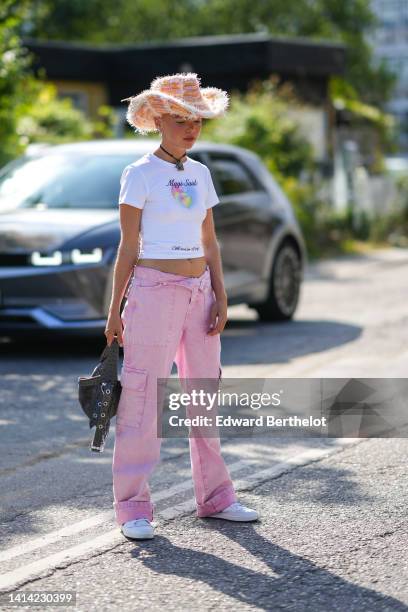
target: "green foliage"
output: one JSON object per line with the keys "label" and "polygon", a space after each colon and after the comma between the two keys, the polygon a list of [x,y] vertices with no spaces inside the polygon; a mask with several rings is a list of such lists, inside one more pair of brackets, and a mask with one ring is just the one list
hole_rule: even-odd
{"label": "green foliage", "polygon": [[[373,133],[375,132],[376,136],[376,144],[371,151],[371,156],[370,173],[380,174],[384,171],[383,164],[383,154],[385,151],[394,152],[397,145],[396,133],[397,123],[393,116],[383,111],[380,107],[362,102],[358,93],[355,88],[341,77],[332,74],[329,81],[329,93],[331,101],[336,109],[349,111],[348,118],[350,131],[357,130],[365,123],[369,123]],[[394,78],[387,83],[387,88],[394,85]]]}
{"label": "green foliage", "polygon": [[310,260],[363,250],[377,246],[385,246],[390,244],[395,246],[408,247],[408,178],[404,177],[399,184],[398,197],[391,212],[376,214],[369,214],[364,210],[356,208],[353,212],[350,208],[340,211],[333,209],[327,200],[310,184],[301,184],[294,181],[291,200],[304,235]]}
{"label": "green foliage", "polygon": [[372,218],[357,208],[352,215],[350,209],[340,212],[333,209],[328,196],[328,186],[319,174],[313,158],[311,145],[302,136],[294,120],[288,117],[287,109],[300,104],[289,86],[279,87],[275,76],[265,81],[255,83],[246,94],[232,93],[229,109],[225,116],[204,123],[201,135],[203,139],[232,144],[244,147],[258,154],[290,200],[304,235],[309,258],[313,259],[353,251],[358,241],[383,242],[396,235],[399,228],[403,227],[402,218],[405,213],[405,235],[408,235],[408,179],[400,184],[398,209],[406,211],[379,218]]}
{"label": "green foliage", "polygon": [[92,138],[110,138],[114,137],[117,125],[118,119],[112,107],[108,105],[102,105],[98,107],[97,115],[98,113],[98,119],[92,122]]}
{"label": "green foliage", "polygon": [[70,140],[113,136],[114,116],[111,108],[104,106],[100,107],[98,120],[93,122],[87,119],[84,114],[74,108],[69,100],[58,100],[54,86],[43,81],[46,77],[44,70],[40,69],[36,78],[33,73],[33,57],[21,43],[21,33],[25,20],[29,18],[32,5],[28,0],[3,0],[0,7],[0,143],[0,166],[22,154],[28,144],[36,142],[62,142]]}
{"label": "green foliage", "polygon": [[57,99],[55,86],[51,84],[41,85],[35,100],[27,110],[26,114],[20,118],[17,129],[22,141],[27,144],[41,142],[53,143],[90,138],[92,131],[91,123],[84,117],[82,112],[74,108],[70,99]]}
{"label": "green foliage", "polygon": [[277,76],[272,76],[264,81],[255,81],[246,93],[233,92],[230,101],[230,106],[226,115],[217,120],[212,120],[205,123],[202,130],[202,138],[211,140],[215,142],[226,142],[252,150],[260,156],[265,164],[284,188],[288,186],[286,182],[287,177],[297,177],[305,171],[313,171],[314,166],[312,145],[301,135],[297,124],[287,113],[288,106],[295,106],[299,103],[289,85],[279,86]]}
{"label": "green foliage", "polygon": [[377,242],[388,242],[396,246],[408,247],[408,176],[402,176],[397,181],[397,195],[392,212],[385,215],[377,215],[372,218],[370,229],[370,239]]}
{"label": "green foliage", "polygon": [[337,212],[333,209],[328,200],[311,181],[302,183],[289,177],[286,181],[286,191],[293,206],[297,218],[301,227],[310,260],[316,259],[325,256],[335,255],[342,250],[342,245],[344,241],[353,239],[350,220],[347,212]]}
{"label": "green foliage", "polygon": [[289,85],[279,86],[276,76],[261,82],[255,82],[246,94],[234,92],[231,96],[229,109],[225,116],[206,122],[203,127],[201,137],[216,142],[222,142],[244,147],[258,154],[268,169],[291,201],[305,237],[307,249],[311,257],[316,256],[328,245],[324,229],[328,219],[330,208],[324,198],[320,198],[318,187],[315,183],[314,176],[316,169],[311,145],[301,134],[297,124],[288,114],[287,109],[300,104]]}
{"label": "green foliage", "polygon": [[[310,259],[314,259],[332,256],[347,252],[355,252],[378,246],[385,246],[390,244],[395,246],[408,247],[408,178],[404,177],[399,182],[397,199],[391,212],[370,215],[364,210],[357,210],[352,214],[350,209],[339,211],[333,210],[324,199],[317,196],[309,186],[301,186],[302,196],[294,201],[295,212],[303,230]],[[309,198],[305,197],[309,191]]]}
{"label": "green foliage", "polygon": [[28,3],[23,1],[17,2],[13,0],[3,0],[0,9],[0,140],[1,144],[0,153],[0,166],[12,159],[24,150],[25,144],[21,140],[17,130],[18,119],[26,112],[27,105],[31,102],[35,87],[35,80],[28,73],[33,58],[21,44],[19,33],[19,29],[27,9]]}
{"label": "green foliage", "polygon": [[72,101],[68,99],[58,99],[57,90],[53,84],[49,83],[44,84],[40,82],[37,85],[36,97],[18,122],[17,128],[21,141],[27,144],[39,142],[45,142],[54,144],[79,140],[85,140],[98,137],[104,138],[113,136],[113,125],[114,117],[112,109],[106,106],[100,106],[99,111],[100,118],[95,122],[87,118],[83,112],[73,107]]}

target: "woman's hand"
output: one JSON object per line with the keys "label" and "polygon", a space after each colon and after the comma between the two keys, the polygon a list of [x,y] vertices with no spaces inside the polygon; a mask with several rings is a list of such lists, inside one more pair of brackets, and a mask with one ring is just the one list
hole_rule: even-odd
{"label": "woman's hand", "polygon": [[227,321],[227,295],[217,298],[213,305],[211,306],[210,315],[210,331],[207,332],[207,335],[211,336],[222,332],[224,328]]}
{"label": "woman's hand", "polygon": [[107,339],[108,346],[110,346],[115,336],[117,336],[117,340],[120,347],[123,347],[123,341],[122,322],[121,318],[120,311],[116,310],[109,313],[104,333]]}

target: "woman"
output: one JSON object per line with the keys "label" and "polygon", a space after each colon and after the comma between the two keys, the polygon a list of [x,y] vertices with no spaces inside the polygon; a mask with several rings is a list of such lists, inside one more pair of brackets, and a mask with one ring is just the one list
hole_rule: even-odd
{"label": "woman", "polygon": [[[203,119],[222,115],[229,104],[226,92],[216,88],[201,88],[196,73],[184,73],[155,78],[149,89],[130,99],[126,120],[140,133],[161,131],[161,145],[125,168],[122,174],[119,201],[120,209],[121,239],[115,265],[111,303],[105,333],[109,346],[115,336],[125,351],[121,376],[122,391],[116,419],[116,433],[112,469],[115,518],[125,536],[140,539],[153,537],[153,506],[147,479],[160,458],[161,438],[157,437],[157,378],[168,378],[175,360],[180,379],[213,379],[218,384],[222,374],[220,335],[227,321],[227,297],[224,285],[219,247],[216,238],[211,207],[219,203],[209,171],[205,165],[188,157],[185,152],[198,139]],[[221,455],[219,434],[212,437],[189,437],[190,456],[198,517],[208,516],[236,521],[249,521],[258,519],[258,513],[238,503],[228,470]],[[132,271],[132,278],[122,314],[120,306]]]}

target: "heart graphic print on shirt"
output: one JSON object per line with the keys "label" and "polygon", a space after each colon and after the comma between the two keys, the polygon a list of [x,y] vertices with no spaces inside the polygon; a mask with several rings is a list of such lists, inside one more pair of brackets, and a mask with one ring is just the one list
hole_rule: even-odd
{"label": "heart graphic print on shirt", "polygon": [[184,207],[189,208],[194,204],[195,200],[197,180],[192,181],[188,179],[185,181],[178,181],[171,179],[168,184],[171,188],[171,193],[172,197]]}

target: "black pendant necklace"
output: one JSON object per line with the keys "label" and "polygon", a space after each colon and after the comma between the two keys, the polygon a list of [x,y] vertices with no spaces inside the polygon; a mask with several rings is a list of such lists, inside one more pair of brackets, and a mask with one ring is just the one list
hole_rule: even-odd
{"label": "black pendant necklace", "polygon": [[182,157],[186,154],[185,152],[179,159],[177,158],[167,151],[160,144],[160,148],[176,160],[176,168],[179,170],[184,170],[183,162],[181,161]]}

